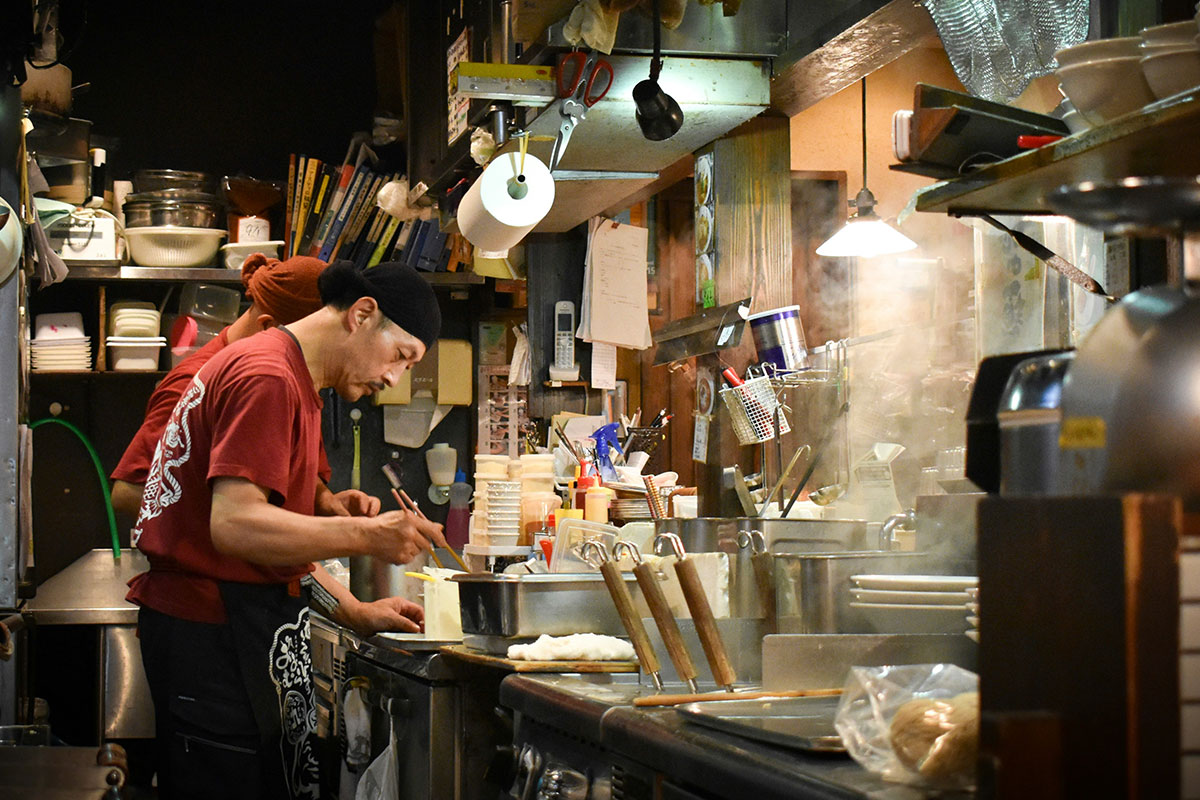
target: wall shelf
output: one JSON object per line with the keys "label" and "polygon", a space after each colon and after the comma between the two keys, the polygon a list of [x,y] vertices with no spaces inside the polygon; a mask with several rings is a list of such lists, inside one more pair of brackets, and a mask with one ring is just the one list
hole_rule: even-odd
{"label": "wall shelf", "polygon": [[1035,215],[1054,214],[1043,198],[1057,187],[1087,181],[1106,181],[1135,176],[1194,176],[1200,173],[1200,150],[1193,146],[1200,137],[1200,87],[1150,104],[1136,112],[1029,152],[990,165],[960,178],[935,184],[918,192],[916,210],[966,216],[983,213]]}
{"label": "wall shelf", "polygon": [[[68,265],[69,272],[66,280],[97,281],[128,280],[185,282],[225,283],[241,285],[241,271],[222,268],[185,268],[126,266],[99,266],[75,263]],[[485,278],[474,273],[464,272],[420,272],[430,284],[437,286],[481,285],[485,283]]]}

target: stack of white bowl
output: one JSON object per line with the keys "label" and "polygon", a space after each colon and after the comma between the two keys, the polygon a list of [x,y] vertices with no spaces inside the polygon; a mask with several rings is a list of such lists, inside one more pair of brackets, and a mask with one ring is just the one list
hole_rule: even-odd
{"label": "stack of white bowl", "polygon": [[1100,125],[1125,114],[1136,111],[1156,98],[1145,78],[1142,69],[1141,37],[1121,37],[1088,41],[1057,51],[1055,57],[1059,65],[1055,72],[1064,94],[1079,113],[1092,125]]}
{"label": "stack of white bowl", "polygon": [[1196,19],[1144,28],[1141,32],[1141,67],[1147,82],[1155,96],[1160,99],[1200,86],[1200,35],[1200,12]]}
{"label": "stack of white bowl", "polygon": [[475,459],[476,465],[474,479],[475,487],[474,498],[474,511],[472,519],[471,542],[480,546],[487,545],[487,523],[488,503],[487,492],[490,483],[494,481],[506,481],[508,476],[507,466],[509,460],[506,455],[476,454]]}
{"label": "stack of white bowl", "polygon": [[138,301],[122,301],[110,305],[106,343],[109,348],[111,367],[114,371],[153,371],[158,368],[160,350],[166,343],[166,337],[160,336],[161,314],[153,303]]}
{"label": "stack of white bowl", "polygon": [[87,371],[92,368],[90,337],[84,334],[82,316],[79,312],[42,313],[35,317],[35,336],[30,342],[31,363],[33,372]]}
{"label": "stack of white bowl", "polygon": [[489,544],[495,546],[515,546],[520,536],[521,512],[521,483],[514,481],[489,481],[487,489],[487,536]]}

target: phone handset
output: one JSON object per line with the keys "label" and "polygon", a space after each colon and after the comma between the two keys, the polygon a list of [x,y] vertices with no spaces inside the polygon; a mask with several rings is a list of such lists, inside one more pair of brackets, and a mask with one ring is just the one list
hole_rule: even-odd
{"label": "phone handset", "polygon": [[573,301],[562,300],[555,303],[554,310],[554,357],[549,369],[550,380],[561,381],[576,381],[579,376],[579,366],[575,359],[575,344],[576,310]]}

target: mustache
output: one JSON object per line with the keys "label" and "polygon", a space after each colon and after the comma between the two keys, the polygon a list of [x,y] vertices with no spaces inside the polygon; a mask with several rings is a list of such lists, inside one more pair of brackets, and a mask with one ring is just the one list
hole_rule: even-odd
{"label": "mustache", "polygon": [[367,383],[374,391],[378,392],[382,391],[387,387],[384,383],[376,381],[371,381]]}

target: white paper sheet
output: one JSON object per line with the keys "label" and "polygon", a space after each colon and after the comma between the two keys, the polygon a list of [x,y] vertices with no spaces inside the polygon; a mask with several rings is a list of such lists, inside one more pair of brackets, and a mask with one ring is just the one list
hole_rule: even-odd
{"label": "white paper sheet", "polygon": [[592,346],[591,367],[591,386],[595,389],[616,389],[617,348],[612,345],[601,342],[593,342]]}
{"label": "white paper sheet", "polygon": [[647,258],[648,229],[602,220],[593,220],[591,224],[584,286],[583,307],[578,334],[584,340],[640,350],[648,348],[652,344],[647,307]]}

